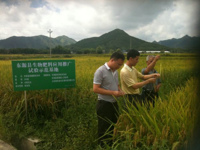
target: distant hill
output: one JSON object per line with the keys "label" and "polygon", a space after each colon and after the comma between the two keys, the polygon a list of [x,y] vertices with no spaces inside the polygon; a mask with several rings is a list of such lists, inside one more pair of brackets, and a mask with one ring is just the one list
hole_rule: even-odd
{"label": "distant hill", "polygon": [[157,42],[155,41],[151,43],[137,38],[132,36],[131,36],[124,31],[120,29],[116,29],[97,37],[93,37],[81,40],[77,42],[73,39],[63,35],[56,38],[50,38],[46,36],[41,35],[37,36],[27,37],[22,36],[20,37],[15,36],[2,40],[0,40],[0,49],[24,48],[39,49],[49,49],[49,47],[53,48],[57,46],[61,46],[69,48],[70,50],[75,52],[78,51],[88,49],[96,49],[97,47],[101,47],[106,52],[110,52],[110,50],[114,50],[118,49],[125,50],[132,48],[136,49],[140,51],[163,51],[165,50],[173,52],[173,51],[188,52],[193,52],[198,50],[199,52],[200,46],[200,37],[191,37],[187,35],[179,39],[174,39],[165,40]]}
{"label": "distant hill", "polygon": [[[191,37],[187,35],[186,35],[181,38],[177,39],[173,38],[174,39],[165,40],[157,42],[158,44],[173,48],[181,48],[186,50],[190,50],[197,51],[200,49],[200,37]],[[152,42],[155,43],[155,42],[156,41]]]}
{"label": "distant hill", "polygon": [[15,48],[26,48],[41,49],[45,49],[50,47],[51,46],[53,48],[59,45],[64,46],[76,43],[77,42],[73,39],[66,36],[60,36],[56,38],[50,38],[46,36],[40,35],[39,36],[25,37],[23,36],[19,37],[15,36],[2,40],[0,40],[0,48],[6,48],[4,49]]}
{"label": "distant hill", "polygon": [[94,37],[81,40],[74,44],[69,46],[70,48],[74,50],[78,50],[86,48],[96,48],[99,46],[100,46],[105,49],[106,53],[107,52],[111,49],[113,49],[115,50],[119,48],[123,50],[126,50],[131,48],[129,47],[139,50],[170,50],[170,48],[154,43],[150,43],[137,38],[133,37],[129,35],[125,32],[124,31],[119,29],[116,29],[112,31],[104,34],[99,37]]}

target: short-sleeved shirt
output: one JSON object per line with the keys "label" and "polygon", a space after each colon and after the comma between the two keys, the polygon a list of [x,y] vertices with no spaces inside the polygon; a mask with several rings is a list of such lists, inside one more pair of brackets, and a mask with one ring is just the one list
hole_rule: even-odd
{"label": "short-sleeved shirt", "polygon": [[[153,91],[154,89],[154,83],[150,83],[145,85],[144,84],[143,88],[149,91]],[[155,69],[150,71],[149,71],[147,75],[153,74],[154,73],[158,73]],[[156,81],[155,85],[157,85],[161,83],[161,79],[159,78],[157,78]],[[144,72],[146,68],[143,68],[142,71],[141,71],[144,76]]]}
{"label": "short-sleeved shirt", "polygon": [[[118,74],[117,70],[113,72],[109,67],[106,62],[105,64],[98,68],[95,73],[94,76],[94,78],[93,83],[96,84],[100,84],[100,87],[107,90],[118,91],[118,84],[119,86],[118,78]],[[102,100],[110,102],[116,102],[116,98],[111,95],[108,95],[98,94],[98,100]]]}
{"label": "short-sleeved shirt", "polygon": [[140,79],[144,77],[144,75],[143,75],[134,67],[131,68],[127,65],[125,63],[123,68],[122,68],[120,73],[121,85],[122,90],[126,93],[124,94],[139,94],[140,92],[138,87],[138,89],[134,89],[132,86],[137,83],[138,83],[138,78],[140,78]]}

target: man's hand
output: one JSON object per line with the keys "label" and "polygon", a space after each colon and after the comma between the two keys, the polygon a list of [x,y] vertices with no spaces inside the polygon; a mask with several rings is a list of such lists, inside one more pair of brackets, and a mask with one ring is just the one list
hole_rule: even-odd
{"label": "man's hand", "polygon": [[153,78],[159,78],[160,76],[160,74],[159,73],[155,73],[151,75],[153,75]]}
{"label": "man's hand", "polygon": [[156,55],[154,59],[156,60],[156,61],[160,59],[160,55]]}
{"label": "man's hand", "polygon": [[161,84],[158,84],[156,87],[155,92],[158,92],[160,87],[161,87]]}
{"label": "man's hand", "polygon": [[120,90],[121,91],[113,91],[113,96],[118,97],[125,95],[125,93],[124,92]]}
{"label": "man's hand", "polygon": [[156,78],[149,78],[148,81],[150,83],[155,83],[156,82]]}

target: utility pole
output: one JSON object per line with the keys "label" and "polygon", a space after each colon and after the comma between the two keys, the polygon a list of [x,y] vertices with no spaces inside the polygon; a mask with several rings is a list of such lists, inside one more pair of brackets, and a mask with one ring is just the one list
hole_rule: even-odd
{"label": "utility pole", "polygon": [[[53,32],[50,28],[47,32],[49,33],[50,40],[51,42],[51,33]],[[50,50],[50,59],[51,57],[51,44],[49,44]]]}

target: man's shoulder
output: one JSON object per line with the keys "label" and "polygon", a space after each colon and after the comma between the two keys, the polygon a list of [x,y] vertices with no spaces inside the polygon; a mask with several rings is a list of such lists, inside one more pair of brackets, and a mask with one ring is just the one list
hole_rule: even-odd
{"label": "man's shoulder", "polygon": [[95,71],[94,76],[98,76],[103,73],[103,65],[101,66]]}
{"label": "man's shoulder", "polygon": [[128,76],[132,73],[125,67],[123,67],[120,72],[120,76],[125,76],[123,77]]}
{"label": "man's shoulder", "polygon": [[122,73],[127,71],[126,67],[124,65],[120,72]]}
{"label": "man's shoulder", "polygon": [[139,72],[137,68],[133,67],[132,66],[133,73],[134,71]]}
{"label": "man's shoulder", "polygon": [[96,71],[100,71],[106,69],[106,66],[104,65],[100,66]]}

